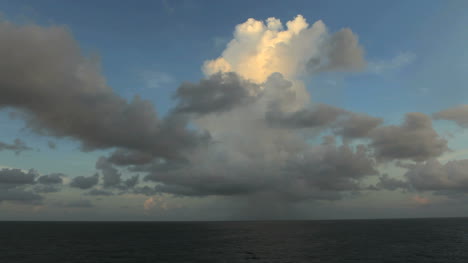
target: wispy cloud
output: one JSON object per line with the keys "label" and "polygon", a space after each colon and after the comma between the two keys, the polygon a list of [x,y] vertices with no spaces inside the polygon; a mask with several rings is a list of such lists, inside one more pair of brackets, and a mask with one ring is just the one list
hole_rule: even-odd
{"label": "wispy cloud", "polygon": [[378,74],[382,74],[384,73],[398,70],[410,64],[415,60],[416,56],[414,53],[410,52],[402,52],[397,55],[391,59],[387,60],[380,60],[372,61],[368,62],[368,71],[372,73]]}
{"label": "wispy cloud", "polygon": [[141,76],[147,88],[159,88],[163,87],[168,84],[172,83],[175,81],[173,77],[169,74],[164,72],[147,70],[142,72]]}
{"label": "wispy cloud", "polygon": [[166,0],[162,0],[161,2],[165,12],[169,15],[173,14],[175,10],[175,8],[168,3],[170,2]]}

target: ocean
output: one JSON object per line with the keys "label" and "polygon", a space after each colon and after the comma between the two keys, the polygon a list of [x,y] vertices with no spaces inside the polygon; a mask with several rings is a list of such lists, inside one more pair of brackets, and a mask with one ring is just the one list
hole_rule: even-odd
{"label": "ocean", "polygon": [[231,222],[0,222],[0,263],[39,262],[64,263],[71,262],[83,263],[112,262],[124,263],[131,262],[198,262],[202,263],[219,262],[313,262],[331,263],[336,262],[425,262],[468,262],[468,218],[450,219],[345,220],[323,221],[273,221]]}

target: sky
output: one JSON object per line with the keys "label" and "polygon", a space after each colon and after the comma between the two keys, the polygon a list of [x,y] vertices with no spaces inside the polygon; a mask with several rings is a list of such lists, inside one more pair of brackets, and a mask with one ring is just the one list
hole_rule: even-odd
{"label": "sky", "polygon": [[0,220],[237,220],[390,218],[468,216],[468,93],[467,85],[468,1],[456,1],[136,1],[0,1]]}

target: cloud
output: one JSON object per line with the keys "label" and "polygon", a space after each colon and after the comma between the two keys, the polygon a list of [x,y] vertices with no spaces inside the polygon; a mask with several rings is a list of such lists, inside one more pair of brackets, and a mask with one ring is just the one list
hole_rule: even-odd
{"label": "cloud", "polygon": [[99,176],[100,175],[96,174],[95,175],[87,177],[83,176],[78,176],[72,179],[70,186],[73,187],[83,189],[88,189],[98,184],[99,180]]}
{"label": "cloud", "polygon": [[0,151],[6,150],[10,150],[14,152],[18,155],[19,154],[23,151],[32,150],[32,148],[28,147],[23,141],[17,138],[17,140],[16,138],[12,144],[1,142],[0,143]]}
{"label": "cloud", "polygon": [[252,102],[254,97],[253,95],[259,91],[259,86],[243,79],[233,72],[222,73],[222,71],[212,75],[196,84],[185,82],[177,90],[174,96],[178,102],[174,112],[183,113],[191,113],[202,114],[213,113],[231,110],[233,107]]}
{"label": "cloud", "polygon": [[58,173],[54,173],[56,174],[51,174],[40,176],[37,180],[38,183],[45,184],[62,184],[63,180],[62,178],[67,176],[63,175],[65,174]]}
{"label": "cloud", "polygon": [[[77,139],[84,150],[105,149],[111,150],[108,156],[99,158],[95,166],[97,174],[72,178],[69,186],[85,190],[87,196],[108,196],[120,194],[139,194],[148,196],[142,207],[147,211],[157,208],[168,209],[167,195],[201,197],[216,196],[235,202],[247,201],[251,209],[269,210],[268,204],[275,203],[275,209],[316,200],[332,201],[352,197],[355,193],[371,189],[440,190],[460,190],[451,185],[465,185],[461,178],[464,164],[458,163],[452,168],[433,164],[433,160],[448,150],[447,143],[433,128],[430,117],[421,113],[408,113],[401,125],[382,125],[384,119],[313,101],[302,79],[303,75],[313,75],[331,71],[357,71],[365,69],[364,51],[355,33],[346,28],[331,34],[321,20],[311,25],[300,15],[283,25],[279,19],[269,18],[265,21],[250,19],[236,26],[233,37],[219,57],[204,63],[203,70],[206,76],[198,82],[183,82],[174,93],[175,106],[161,119],[150,101],[137,97],[129,101],[121,97],[110,88],[101,74],[98,61],[83,55],[68,30],[62,27],[16,26],[6,22],[0,23],[0,87],[0,107],[15,107],[30,130],[45,135]],[[64,182],[60,174],[25,176],[26,172],[18,170],[23,174],[1,177],[0,171],[0,180],[11,181],[40,193],[53,192]],[[406,167],[407,171],[403,180],[381,174],[377,169],[379,161],[411,160],[417,163]],[[73,207],[92,207],[88,199],[61,205]],[[157,72],[153,86],[162,85],[170,79]],[[16,199],[32,199],[41,197],[18,193]],[[374,186],[368,186],[368,178],[376,179],[380,181]],[[140,173],[145,183],[140,184]],[[22,190],[13,187],[6,190]]]}
{"label": "cloud", "polygon": [[335,134],[339,135],[346,139],[364,138],[369,136],[370,132],[376,128],[383,123],[383,119],[367,115],[368,114],[349,113],[347,117],[341,120],[335,127]]}
{"label": "cloud", "polygon": [[374,61],[368,63],[368,70],[373,73],[380,74],[390,71],[392,71],[400,69],[410,64],[414,61],[416,57],[414,53],[408,52],[404,52],[397,55],[391,59],[390,60]]}
{"label": "cloud", "polygon": [[0,184],[13,185],[35,184],[35,179],[38,175],[36,171],[32,170],[30,170],[26,172],[20,169],[14,169],[4,168],[0,170]]}
{"label": "cloud", "polygon": [[402,179],[393,178],[387,175],[381,176],[376,186],[377,189],[384,189],[391,190],[402,189],[411,191],[426,192],[432,192],[439,195],[446,195],[452,197],[459,197],[464,194],[468,193],[468,159],[454,160],[448,162],[444,164],[436,159],[431,159],[425,162],[406,164],[399,164],[399,166],[406,169]]}
{"label": "cloud", "polygon": [[460,126],[464,128],[468,128],[468,105],[460,105],[460,106],[444,110],[433,114],[433,118],[436,120],[450,120],[455,122]]}
{"label": "cloud", "polygon": [[62,174],[54,174],[39,176],[39,173],[32,169],[25,171],[20,169],[10,168],[5,168],[0,170],[0,201],[4,200],[7,201],[36,202],[43,198],[37,193],[49,193],[61,191]]}
{"label": "cloud", "polygon": [[376,185],[376,190],[384,189],[388,190],[405,189],[409,187],[408,182],[403,180],[391,177],[387,174],[385,174],[379,177],[379,181]]}
{"label": "cloud", "polygon": [[263,163],[258,159],[232,163],[232,161],[221,156],[216,160],[207,160],[206,156],[202,160],[207,163],[194,163],[178,168],[167,170],[162,170],[155,167],[144,179],[148,181],[153,181],[161,183],[155,187],[154,191],[188,196],[207,196],[212,195],[231,196],[254,195],[264,193],[272,193],[281,200],[298,201],[298,200],[315,199],[335,200],[340,198],[339,192],[359,190],[361,179],[377,173],[374,162],[365,147],[361,146],[354,150],[348,146],[337,146],[333,144],[310,147],[299,155],[289,157],[281,163]]}
{"label": "cloud", "polygon": [[20,189],[1,189],[0,192],[0,202],[5,201],[12,201],[22,203],[36,203],[42,200],[42,196],[38,195],[38,194]]}
{"label": "cloud", "polygon": [[[196,84],[183,84],[176,93],[177,104],[174,110],[175,114],[191,113],[194,128],[207,131],[213,143],[196,148],[182,160],[148,160],[129,152],[119,152],[108,158],[116,163],[126,164],[132,159],[138,164],[131,167],[132,171],[145,173],[144,180],[148,183],[155,182],[155,186],[134,187],[133,192],[150,196],[161,193],[185,196],[224,196],[234,198],[245,196],[253,197],[268,196],[282,202],[299,202],[303,200],[336,200],[342,198],[344,192],[362,190],[362,180],[377,173],[371,151],[364,145],[355,146],[337,145],[333,139],[321,145],[312,145],[307,141],[320,133],[305,136],[297,129],[308,128],[327,128],[350,137],[364,136],[381,123],[368,115],[352,119],[367,124],[361,130],[344,121],[354,113],[330,105],[318,104],[310,105],[309,93],[299,77],[304,74],[314,74],[324,71],[339,70],[353,71],[361,69],[365,63],[362,50],[355,35],[347,29],[329,35],[324,24],[319,20],[310,27],[301,15],[286,24],[286,31],[279,19],[269,18],[265,23],[251,18],[236,27],[233,37],[220,57],[205,62],[203,69],[207,77]],[[311,69],[310,60],[320,59]]]}
{"label": "cloud", "polygon": [[163,7],[163,9],[168,15],[172,15],[174,13],[175,9],[173,6],[171,6],[167,0],[162,0],[161,3]]}
{"label": "cloud", "polygon": [[376,157],[381,160],[408,159],[418,162],[427,160],[439,156],[448,150],[447,141],[439,136],[432,126],[430,117],[421,113],[407,113],[403,124],[399,126],[393,125],[385,126],[374,129],[369,136],[371,139],[371,145],[375,151]]}
{"label": "cloud", "polygon": [[32,190],[36,193],[53,193],[61,191],[62,189],[61,185],[35,185],[33,189]]}
{"label": "cloud", "polygon": [[[309,70],[316,71],[359,71],[365,68],[366,62],[364,59],[364,52],[360,45],[359,45],[357,36],[349,29],[345,28],[332,35],[324,44],[326,51],[324,58],[311,58],[308,63]],[[326,60],[323,63],[322,60]]]}
{"label": "cloud", "polygon": [[141,72],[142,78],[148,88],[161,88],[165,86],[166,85],[173,83],[175,80],[172,76],[167,73],[155,71],[147,71],[149,70]]}
{"label": "cloud", "polygon": [[105,157],[100,157],[96,163],[96,168],[100,170],[101,170],[102,174],[103,174],[102,179],[103,177],[103,186],[106,187],[110,187],[119,185],[121,182],[121,173],[114,167],[113,167],[111,163],[109,163]]}
{"label": "cloud", "polygon": [[47,144],[50,149],[56,149],[57,146],[55,142],[51,141],[48,141]]}
{"label": "cloud", "polygon": [[359,45],[357,38],[350,29],[343,29],[334,34],[330,34],[322,21],[318,21],[310,26],[303,16],[299,15],[286,23],[286,29],[283,29],[283,25],[280,20],[272,17],[263,22],[250,18],[245,22],[236,26],[233,38],[228,44],[221,56],[216,59],[206,61],[202,69],[206,75],[211,75],[220,71],[225,72],[233,71],[245,78],[258,83],[264,82],[272,73],[279,72],[289,79],[294,79],[301,74],[313,72],[337,70],[361,70],[365,64],[362,49]]}
{"label": "cloud", "polygon": [[319,104],[310,109],[305,109],[293,112],[287,113],[282,112],[273,110],[268,112],[266,117],[268,121],[274,125],[293,128],[313,128],[326,127],[337,120],[339,116],[346,112],[342,109],[328,105],[323,104]]}
{"label": "cloud", "polygon": [[196,146],[202,139],[194,132],[186,129],[187,122],[182,118],[166,120],[159,118],[150,101],[135,97],[129,102],[118,95],[106,84],[106,80],[101,74],[99,64],[95,58],[84,56],[67,28],[57,26],[43,27],[35,25],[15,25],[8,22],[0,22],[0,55],[2,59],[0,63],[0,107],[11,107],[20,111],[27,124],[27,128],[42,135],[73,138],[79,140],[84,150],[102,149],[115,147],[146,152],[158,157],[171,158],[178,155],[180,150]]}
{"label": "cloud", "polygon": [[414,189],[422,191],[443,191],[468,192],[468,162],[467,158],[462,160],[458,160],[450,161],[445,164],[441,164],[438,160],[430,160],[424,163],[417,164],[410,166],[405,175],[409,183]]}
{"label": "cloud", "polygon": [[133,151],[127,150],[119,149],[115,151],[109,156],[108,161],[109,162],[115,165],[121,166],[132,165],[142,165],[150,162],[153,160],[153,156],[149,154],[137,151]]}
{"label": "cloud", "polygon": [[135,175],[125,180],[121,179],[122,175],[117,168],[115,168],[112,162],[108,159],[104,157],[100,157],[96,163],[96,168],[101,171],[103,180],[103,187],[107,188],[112,187],[117,188],[123,190],[127,190],[134,187],[139,181],[139,175]]}

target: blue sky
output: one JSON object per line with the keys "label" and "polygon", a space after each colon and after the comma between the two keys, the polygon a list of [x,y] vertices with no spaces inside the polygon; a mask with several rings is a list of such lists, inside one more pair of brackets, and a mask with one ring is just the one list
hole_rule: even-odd
{"label": "blue sky", "polygon": [[[407,112],[418,112],[430,114],[459,105],[467,104],[466,73],[468,66],[468,54],[465,50],[468,39],[468,1],[257,1],[80,1],[0,1],[0,12],[4,19],[19,25],[36,24],[41,26],[62,25],[68,29],[86,55],[99,57],[102,73],[108,85],[119,95],[130,101],[136,94],[153,103],[159,115],[166,116],[177,103],[172,96],[183,82],[197,82],[205,76],[202,71],[203,62],[219,57],[233,36],[235,26],[251,18],[261,21],[274,16],[284,23],[301,14],[310,24],[322,19],[331,34],[343,28],[351,28],[364,52],[367,68],[358,72],[328,72],[310,76],[301,76],[314,103],[325,103],[354,112],[367,114],[384,119],[385,125],[402,123]],[[0,151],[0,166],[26,169],[33,168],[44,174],[59,172],[68,175],[69,179],[78,176],[88,176],[94,173],[96,160],[101,156],[110,154],[115,148],[103,149],[87,152],[80,151],[80,141],[75,139],[46,137],[27,129],[23,120],[10,118],[6,109],[0,112],[0,142],[10,142],[18,137],[35,150],[17,155],[10,151]],[[465,130],[448,121],[436,121],[433,125],[440,134],[455,133],[448,142],[451,150],[462,150],[468,147]],[[204,202],[199,199],[186,198],[181,201],[167,201],[182,204]],[[48,140],[57,143],[57,149],[47,147]],[[373,214],[367,211],[357,215],[367,216]],[[369,201],[364,198],[363,205]]]}

